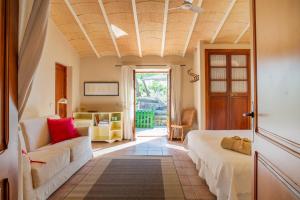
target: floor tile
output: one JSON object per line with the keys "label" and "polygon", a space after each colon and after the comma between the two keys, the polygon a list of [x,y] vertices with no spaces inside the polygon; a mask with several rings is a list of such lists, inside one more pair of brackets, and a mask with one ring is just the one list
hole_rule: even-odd
{"label": "floor tile", "polygon": [[189,180],[188,176],[184,175],[180,175],[179,177],[180,181],[183,186],[190,186],[191,184]]}
{"label": "floor tile", "polygon": [[181,186],[183,187],[183,191],[186,199],[190,200],[194,199],[197,199],[197,197],[192,186]]}
{"label": "floor tile", "polygon": [[190,184],[194,186],[205,185],[205,181],[198,176],[199,175],[190,175],[192,176],[187,176],[190,183]]}

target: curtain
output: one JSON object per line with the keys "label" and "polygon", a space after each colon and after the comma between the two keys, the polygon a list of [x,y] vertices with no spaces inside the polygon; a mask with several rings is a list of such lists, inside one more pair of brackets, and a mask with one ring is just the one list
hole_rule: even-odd
{"label": "curtain", "polygon": [[18,99],[19,119],[21,119],[27,101],[32,87],[33,78],[41,57],[42,52],[45,41],[47,29],[48,20],[49,12],[49,0],[35,0],[33,3],[30,15],[21,44],[19,52],[19,58],[18,81]]}
{"label": "curtain", "polygon": [[[171,123],[176,124],[181,124],[181,95],[182,95],[181,91],[182,73],[182,69],[180,65],[175,65],[171,66],[171,110]],[[175,129],[174,138],[179,137],[179,133],[177,129]]]}
{"label": "curtain", "polygon": [[122,79],[121,77],[122,95],[123,112],[124,128],[124,139],[128,139],[133,140],[134,118],[134,86],[133,75],[134,71],[133,67],[129,66],[122,66],[121,73]]}

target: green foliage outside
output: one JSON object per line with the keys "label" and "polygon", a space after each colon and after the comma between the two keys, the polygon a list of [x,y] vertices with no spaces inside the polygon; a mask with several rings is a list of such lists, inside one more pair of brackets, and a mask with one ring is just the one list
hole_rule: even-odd
{"label": "green foliage outside", "polygon": [[162,102],[167,103],[167,92],[168,92],[167,88],[167,84],[168,74],[166,73],[137,73],[136,76],[136,93],[137,97],[149,97],[161,100]]}

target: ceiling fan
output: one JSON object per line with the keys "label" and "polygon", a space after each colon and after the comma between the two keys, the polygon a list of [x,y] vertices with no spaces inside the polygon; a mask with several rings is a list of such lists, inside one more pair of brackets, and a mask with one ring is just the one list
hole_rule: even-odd
{"label": "ceiling fan", "polygon": [[200,13],[203,12],[203,9],[197,6],[193,6],[192,2],[194,1],[192,0],[184,0],[181,6],[173,8],[168,9],[171,10],[188,10],[196,13]]}

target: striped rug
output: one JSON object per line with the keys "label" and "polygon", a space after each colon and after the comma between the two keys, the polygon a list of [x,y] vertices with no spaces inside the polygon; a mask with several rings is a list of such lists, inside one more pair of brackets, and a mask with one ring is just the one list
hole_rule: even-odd
{"label": "striped rug", "polygon": [[145,200],[158,200],[162,199],[177,200],[184,199],[182,188],[173,161],[172,156],[123,156],[121,157],[105,158],[98,161],[93,168],[72,191],[65,199],[80,199],[121,200],[138,200],[136,199]]}

